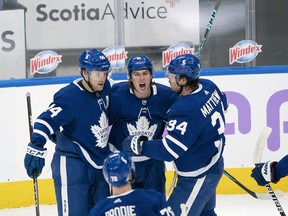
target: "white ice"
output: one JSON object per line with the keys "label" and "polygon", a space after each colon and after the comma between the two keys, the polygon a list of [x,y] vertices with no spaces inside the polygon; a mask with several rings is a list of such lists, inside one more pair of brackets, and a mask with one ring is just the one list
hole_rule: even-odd
{"label": "white ice", "polygon": [[[217,195],[217,204],[216,211],[218,216],[274,216],[281,215],[278,210],[273,200],[262,200],[256,199],[249,195]],[[28,207],[9,209],[0,209],[0,216],[32,216],[36,215],[35,206],[30,206],[32,207]],[[56,205],[40,205],[40,216],[57,216]],[[278,198],[279,202],[287,215],[288,215],[288,193],[285,193],[283,197]]]}

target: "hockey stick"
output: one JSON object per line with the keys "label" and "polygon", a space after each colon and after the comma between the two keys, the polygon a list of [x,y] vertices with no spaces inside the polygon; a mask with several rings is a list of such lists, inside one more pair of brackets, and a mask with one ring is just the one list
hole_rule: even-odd
{"label": "hockey stick", "polygon": [[[37,174],[37,170],[34,170],[33,175],[34,194],[35,203],[36,215],[36,216],[40,216],[39,202],[38,187]],[[27,103],[28,114],[29,128],[30,142],[32,141],[33,125],[32,116],[31,101],[31,97],[29,91],[26,95],[26,99]]]}
{"label": "hockey stick", "polygon": [[[254,164],[262,163],[261,162],[261,160],[264,148],[267,142],[267,140],[272,130],[273,129],[269,127],[265,127],[260,134],[257,140],[256,145],[254,152]],[[277,209],[281,216],[286,216],[286,215],[278,199],[270,185],[271,184],[267,184],[265,185],[277,208]]]}
{"label": "hockey stick", "polygon": [[216,16],[217,12],[222,0],[217,0],[213,11],[211,15],[210,19],[208,23],[203,37],[199,46],[198,51],[195,55],[198,57],[199,57],[203,50],[203,49],[208,37],[208,35],[212,27],[213,22]]}
{"label": "hockey stick", "polygon": [[[224,175],[227,177],[235,183],[250,195],[255,198],[258,199],[268,200],[272,198],[271,197],[269,193],[260,193],[252,191],[245,186],[234,177],[225,170],[224,171]],[[279,190],[275,191],[276,194],[277,192],[278,197],[279,197],[283,196],[283,192]]]}
{"label": "hockey stick", "polygon": [[[208,23],[203,37],[199,46],[198,51],[198,52],[194,54],[199,58],[201,53],[202,53],[203,49],[207,39],[209,33],[211,28],[217,12],[222,0],[217,0],[213,11],[211,15],[210,19]],[[166,193],[166,197],[168,197],[173,190],[175,186],[177,178],[177,173],[174,173],[174,174],[173,178],[172,183],[168,189]]]}
{"label": "hockey stick", "polygon": [[172,182],[166,193],[166,197],[168,198],[171,194],[176,185],[176,183],[178,175],[175,170],[174,172]]}

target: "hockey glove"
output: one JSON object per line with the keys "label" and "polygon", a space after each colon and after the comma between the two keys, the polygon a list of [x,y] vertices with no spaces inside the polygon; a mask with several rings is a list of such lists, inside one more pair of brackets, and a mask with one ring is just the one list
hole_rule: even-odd
{"label": "hockey glove", "polygon": [[24,159],[24,163],[26,171],[29,177],[33,178],[34,169],[35,171],[36,169],[36,175],[37,177],[40,175],[45,164],[45,158],[47,150],[46,148],[39,147],[34,145],[30,143],[27,148],[27,152]]}
{"label": "hockey glove", "polygon": [[148,137],[142,135],[140,136],[128,136],[122,143],[122,147],[124,152],[131,156],[140,155],[141,155],[142,151],[142,147],[143,141],[148,140]]}
{"label": "hockey glove", "polygon": [[271,182],[273,183],[277,183],[279,180],[280,179],[276,177],[275,172],[275,168],[277,164],[277,162],[273,162],[267,161],[268,162],[256,164],[255,168],[252,171],[251,177],[253,177],[256,181],[258,185],[263,186]]}

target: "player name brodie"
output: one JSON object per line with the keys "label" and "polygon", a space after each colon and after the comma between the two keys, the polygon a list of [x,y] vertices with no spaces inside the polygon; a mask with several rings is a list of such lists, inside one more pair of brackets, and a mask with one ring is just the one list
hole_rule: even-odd
{"label": "player name brodie", "polygon": [[212,94],[210,98],[208,100],[202,107],[201,109],[200,109],[204,117],[205,117],[210,114],[219,103],[221,98],[216,90],[212,93]]}
{"label": "player name brodie", "polygon": [[120,207],[116,207],[105,212],[105,216],[136,216],[135,207],[136,206],[118,206]]}

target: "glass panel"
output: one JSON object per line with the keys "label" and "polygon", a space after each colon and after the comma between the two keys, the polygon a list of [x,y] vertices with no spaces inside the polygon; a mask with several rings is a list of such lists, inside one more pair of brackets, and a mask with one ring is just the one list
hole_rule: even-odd
{"label": "glass panel", "polygon": [[[102,51],[110,47],[123,45],[127,55],[125,61],[126,65],[129,58],[134,55],[147,55],[153,62],[155,70],[164,70],[166,65],[162,55],[169,47],[178,43],[187,43],[195,54],[198,49],[215,6],[216,0],[114,0],[85,0],[81,1],[73,0],[43,0],[39,1],[33,0],[0,0],[0,11],[25,9],[25,35],[17,36],[18,29],[13,30],[14,35],[9,35],[10,29],[1,29],[0,46],[0,69],[4,69],[6,54],[15,51],[10,43],[15,42],[15,47],[21,46],[22,37],[26,38],[26,53],[19,56],[15,61],[23,61],[26,66],[25,73],[22,68],[19,73],[27,77],[65,76],[79,74],[78,59],[81,53],[86,49],[96,48]],[[288,63],[288,46],[287,42],[288,30],[286,26],[286,14],[288,10],[288,4],[286,0],[278,0],[277,4],[271,1],[239,0],[223,0],[219,8],[200,57],[202,67],[237,67],[271,65],[284,65]],[[231,62],[229,55],[230,49],[242,40],[251,40],[256,42],[261,50],[253,61],[248,63]],[[59,60],[57,67],[51,73],[46,70],[37,71],[45,62],[39,62],[42,51],[52,51],[44,55],[51,54],[54,61]],[[126,72],[126,67],[114,70],[114,72]],[[8,26],[3,24],[8,20],[0,19],[0,26]],[[0,79],[6,79],[6,76],[0,76]],[[18,37],[16,43],[14,37]],[[8,21],[13,23],[13,19]]]}

